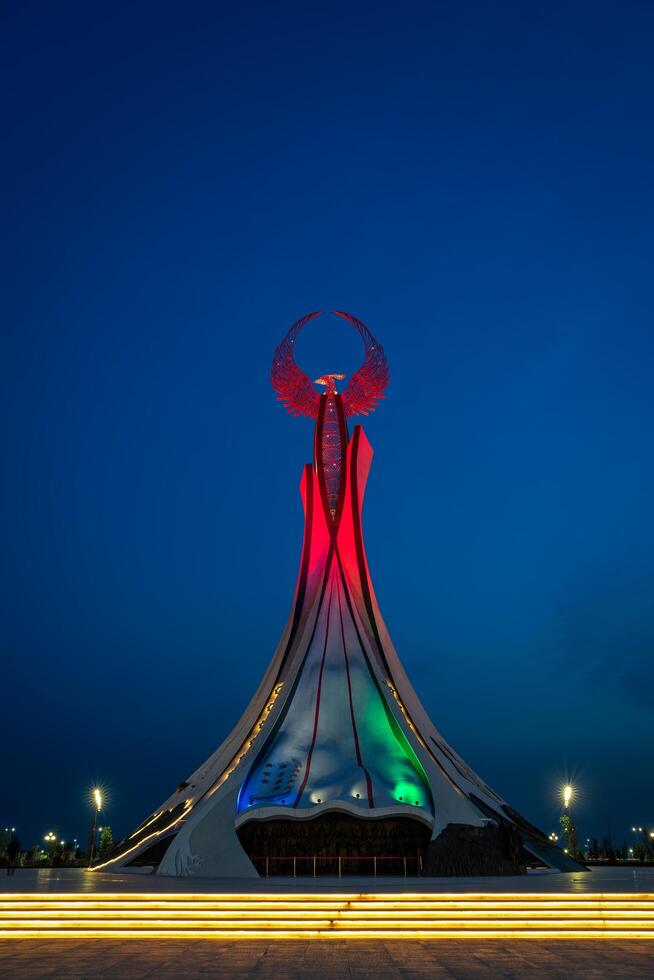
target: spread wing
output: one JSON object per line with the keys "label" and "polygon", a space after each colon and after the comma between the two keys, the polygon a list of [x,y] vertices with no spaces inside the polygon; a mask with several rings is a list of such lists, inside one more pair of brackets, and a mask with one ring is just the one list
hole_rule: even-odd
{"label": "spread wing", "polygon": [[351,323],[356,328],[365,344],[366,350],[363,364],[352,377],[348,386],[341,396],[344,409],[346,415],[367,414],[376,408],[378,400],[384,397],[384,392],[389,380],[388,363],[383,349],[363,323],[352,315],[339,311],[334,312]]}
{"label": "spread wing", "polygon": [[313,418],[317,418],[320,396],[307,375],[299,369],[294,358],[294,342],[301,329],[311,320],[320,315],[320,311],[303,316],[293,325],[284,339],[274,352],[271,375],[272,385],[278,396],[278,400],[282,402],[289,412],[294,415],[305,415]]}

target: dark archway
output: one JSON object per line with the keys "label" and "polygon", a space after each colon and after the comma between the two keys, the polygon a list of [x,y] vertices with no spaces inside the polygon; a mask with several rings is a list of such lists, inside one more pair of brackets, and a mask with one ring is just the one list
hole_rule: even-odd
{"label": "dark archway", "polygon": [[307,819],[287,819],[252,820],[241,825],[237,831],[240,842],[260,874],[279,875],[384,874],[421,874],[424,856],[431,836],[430,828],[423,822],[405,816],[369,819],[333,812]]}

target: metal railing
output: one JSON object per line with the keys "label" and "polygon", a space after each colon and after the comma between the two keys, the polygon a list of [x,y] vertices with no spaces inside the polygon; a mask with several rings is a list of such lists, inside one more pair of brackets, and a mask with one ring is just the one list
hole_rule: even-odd
{"label": "metal railing", "polygon": [[315,877],[326,875],[341,877],[345,875],[400,876],[423,876],[423,863],[421,855],[411,856],[363,856],[321,855],[269,856],[250,856],[259,874],[268,877],[275,875],[283,875],[295,877]]}

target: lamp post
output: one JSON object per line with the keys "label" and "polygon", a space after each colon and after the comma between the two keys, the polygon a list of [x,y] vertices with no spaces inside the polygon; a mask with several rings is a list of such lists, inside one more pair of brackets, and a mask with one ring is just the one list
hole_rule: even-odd
{"label": "lamp post", "polygon": [[89,834],[88,849],[89,856],[88,859],[88,866],[90,867],[92,863],[95,845],[97,822],[98,815],[102,807],[102,793],[99,787],[94,787],[91,793],[91,797],[93,808],[93,817],[91,827]]}
{"label": "lamp post", "polygon": [[56,841],[56,836],[54,832],[50,831],[44,835],[44,840],[48,846],[48,857],[51,864],[53,864],[54,856],[54,845]]}
{"label": "lamp post", "polygon": [[566,850],[573,858],[577,855],[577,845],[576,830],[571,811],[571,804],[574,797],[574,789],[571,784],[566,783],[562,789],[562,796],[564,807],[564,811],[560,821],[562,827],[566,833],[568,846]]}

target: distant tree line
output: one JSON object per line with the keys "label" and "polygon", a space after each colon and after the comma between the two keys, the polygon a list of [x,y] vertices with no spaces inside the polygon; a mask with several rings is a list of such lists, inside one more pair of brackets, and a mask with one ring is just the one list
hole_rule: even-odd
{"label": "distant tree line", "polygon": [[603,839],[593,838],[586,850],[585,859],[592,862],[605,863],[616,863],[628,861],[633,861],[649,863],[654,863],[654,839],[644,830],[642,836],[632,844],[624,840],[620,846],[615,846],[609,837],[604,837]]}
{"label": "distant tree line", "polygon": [[[62,839],[55,829],[44,838],[43,842],[26,849],[22,846],[17,834],[3,829],[0,833],[0,867],[6,868],[15,867],[84,867],[88,862],[88,856],[75,841]],[[96,856],[103,856],[111,850],[114,842],[111,827],[105,825],[98,833],[97,847],[94,852]]]}

